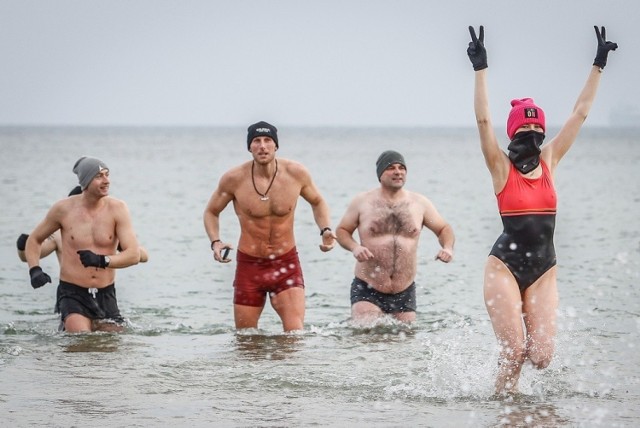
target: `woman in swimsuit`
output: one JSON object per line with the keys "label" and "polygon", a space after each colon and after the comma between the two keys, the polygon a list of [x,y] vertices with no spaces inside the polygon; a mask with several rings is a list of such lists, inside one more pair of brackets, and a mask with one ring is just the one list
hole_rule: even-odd
{"label": "woman in swimsuit", "polygon": [[484,299],[500,348],[499,370],[495,386],[496,392],[501,394],[517,392],[518,379],[524,360],[529,359],[536,368],[546,368],[553,357],[556,332],[556,313],[558,302],[555,249],[553,243],[556,206],[556,195],[553,183],[554,172],[560,160],[570,148],[591,108],[609,51],[617,49],[617,44],[606,41],[605,28],[595,28],[598,44],[596,57],[586,82],[568,119],[555,137],[541,148],[545,135],[545,114],[530,97],[511,101],[512,108],[507,121],[507,134],[510,140],[508,154],[500,149],[490,118],[487,84],[487,57],[484,45],[484,29],[481,25],[477,37],[473,27],[469,27],[471,38],[467,52],[475,71],[474,107],[483,155],[491,176],[504,228],[503,232],[494,245],[486,263],[484,277]]}

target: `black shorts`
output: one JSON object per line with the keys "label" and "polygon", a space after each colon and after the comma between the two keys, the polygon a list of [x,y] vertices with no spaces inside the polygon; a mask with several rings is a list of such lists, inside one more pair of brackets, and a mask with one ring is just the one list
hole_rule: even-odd
{"label": "black shorts", "polygon": [[61,314],[61,319],[63,323],[67,316],[74,313],[82,315],[92,320],[98,320],[119,323],[125,323],[125,319],[121,315],[117,303],[115,286],[112,284],[104,288],[99,289],[95,288],[84,288],[61,280],[57,290],[57,299],[55,308],[55,312]]}
{"label": "black shorts", "polygon": [[351,284],[351,303],[352,305],[360,301],[367,301],[377,306],[385,313],[415,312],[417,308],[416,299],[416,289],[415,282],[411,284],[408,288],[401,292],[396,294],[390,294],[382,293],[376,290],[364,281],[356,277]]}

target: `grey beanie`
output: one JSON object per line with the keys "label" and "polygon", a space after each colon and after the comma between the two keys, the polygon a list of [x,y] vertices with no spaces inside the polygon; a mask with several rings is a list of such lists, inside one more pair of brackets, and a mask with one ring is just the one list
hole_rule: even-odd
{"label": "grey beanie", "polygon": [[381,176],[386,169],[388,167],[393,164],[398,163],[402,165],[406,168],[406,164],[404,158],[401,154],[395,151],[389,150],[381,154],[376,162],[376,169],[377,175],[379,182]]}
{"label": "grey beanie", "polygon": [[98,159],[91,157],[83,156],[76,162],[73,168],[73,172],[78,176],[78,181],[83,191],[89,185],[93,179],[101,170],[105,169],[109,169],[104,163]]}

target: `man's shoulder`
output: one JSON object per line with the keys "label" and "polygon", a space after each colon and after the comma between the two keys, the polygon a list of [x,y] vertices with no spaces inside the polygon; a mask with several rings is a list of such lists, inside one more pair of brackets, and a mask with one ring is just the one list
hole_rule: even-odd
{"label": "man's shoulder", "polygon": [[247,161],[235,166],[231,168],[226,171],[221,175],[220,180],[233,180],[245,177],[250,170],[251,166],[251,161]]}
{"label": "man's shoulder", "polygon": [[381,198],[380,193],[378,188],[375,188],[357,193],[353,198],[351,203],[360,204],[377,200]]}
{"label": "man's shoulder", "polygon": [[300,162],[293,160],[285,158],[277,158],[278,166],[283,169],[293,173],[300,172],[306,172],[307,168]]}
{"label": "man's shoulder", "polygon": [[72,208],[76,203],[77,202],[70,197],[67,198],[64,198],[57,201],[52,205],[50,210],[53,212],[60,211],[66,211]]}
{"label": "man's shoulder", "polygon": [[415,191],[407,190],[405,188],[405,194],[407,198],[410,202],[422,205],[426,205],[431,204],[431,202],[428,197],[421,193]]}
{"label": "man's shoulder", "polygon": [[119,210],[123,209],[128,210],[128,206],[126,202],[123,200],[109,195],[104,198],[105,201],[108,207],[113,210]]}
{"label": "man's shoulder", "polygon": [[299,182],[306,182],[311,179],[311,175],[308,169],[300,162],[294,160],[283,158],[277,158],[278,166],[278,171],[282,171],[282,172],[295,180]]}

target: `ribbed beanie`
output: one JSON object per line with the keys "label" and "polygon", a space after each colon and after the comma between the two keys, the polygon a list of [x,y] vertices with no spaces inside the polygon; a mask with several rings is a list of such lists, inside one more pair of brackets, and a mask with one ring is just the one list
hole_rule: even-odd
{"label": "ribbed beanie", "polygon": [[533,98],[524,98],[520,99],[514,99],[510,102],[512,107],[507,120],[507,135],[511,141],[517,129],[521,126],[527,124],[538,124],[543,128],[543,132],[546,128],[545,121],[545,115],[543,110],[535,104]]}

